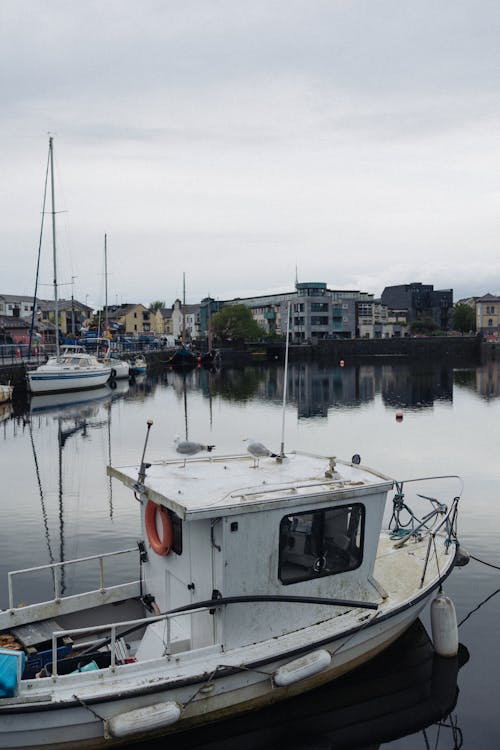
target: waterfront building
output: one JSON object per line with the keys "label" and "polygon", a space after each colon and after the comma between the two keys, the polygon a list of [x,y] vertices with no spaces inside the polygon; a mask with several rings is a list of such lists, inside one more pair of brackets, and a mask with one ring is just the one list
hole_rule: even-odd
{"label": "waterfront building", "polygon": [[453,289],[435,290],[432,284],[412,283],[385,287],[381,296],[382,303],[394,310],[406,310],[409,324],[419,319],[428,318],[432,319],[441,330],[450,330],[452,325],[453,301]]}
{"label": "waterfront building", "polygon": [[152,326],[152,319],[154,315],[150,310],[141,303],[125,303],[120,305],[107,306],[107,317],[105,308],[101,313],[103,325],[106,317],[109,325],[121,335],[132,336],[136,336],[142,333],[148,333],[155,329]]}
{"label": "waterfront building", "polygon": [[267,335],[275,333],[283,335],[286,331],[288,303],[291,303],[290,336],[293,343],[310,342],[331,338],[354,338],[357,334],[357,303],[372,300],[373,294],[351,290],[330,290],[324,282],[296,282],[295,291],[245,298],[237,298],[217,303],[220,307],[230,305],[244,304],[251,309],[253,317]]}
{"label": "waterfront building", "polygon": [[475,305],[476,313],[476,331],[489,339],[496,339],[500,338],[500,296],[496,296],[489,293],[476,299]]}
{"label": "waterfront building", "polygon": [[[79,336],[82,327],[92,314],[93,309],[75,299],[58,299],[59,330],[65,336]],[[50,323],[55,326],[55,301],[38,300],[37,305],[39,312],[36,319],[41,323]]]}
{"label": "waterfront building", "polygon": [[0,316],[22,318],[27,318],[31,316],[33,309],[33,296],[1,294],[0,297]]}

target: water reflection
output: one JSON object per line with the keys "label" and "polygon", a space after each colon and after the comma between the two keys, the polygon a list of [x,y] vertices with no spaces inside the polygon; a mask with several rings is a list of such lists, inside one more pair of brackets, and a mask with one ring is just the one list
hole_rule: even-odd
{"label": "water reflection", "polygon": [[[364,365],[340,367],[325,367],[317,363],[293,363],[289,366],[288,379],[288,402],[296,405],[299,418],[327,417],[329,410],[338,406],[355,407],[374,400],[379,394],[386,406],[419,409],[432,407],[436,401],[453,401],[453,369],[442,364]],[[239,369],[223,370],[216,376],[213,392],[225,399],[235,401],[255,398],[280,402],[283,394],[283,367],[266,366],[261,368],[251,367]]]}
{"label": "water reflection", "polygon": [[[455,716],[450,716],[456,704],[458,694],[457,679],[459,668],[469,660],[468,650],[461,644],[458,656],[449,660],[437,657],[424,627],[418,619],[411,628],[386,651],[361,668],[315,691],[262,710],[213,726],[172,737],[171,742],[180,750],[275,750],[280,747],[295,750],[349,750],[375,750],[382,744],[422,731],[425,747],[460,748],[461,733]],[[165,739],[134,746],[141,750],[154,750],[165,747]]]}

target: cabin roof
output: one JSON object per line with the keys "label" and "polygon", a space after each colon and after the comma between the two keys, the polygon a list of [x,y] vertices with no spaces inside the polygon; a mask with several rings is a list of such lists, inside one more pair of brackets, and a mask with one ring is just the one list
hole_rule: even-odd
{"label": "cabin roof", "polygon": [[254,460],[250,455],[214,456],[199,458],[167,460],[153,463],[147,470],[143,486],[138,484],[139,466],[108,467],[108,473],[137,492],[143,492],[150,499],[168,508],[184,519],[209,518],[269,509],[273,507],[295,507],[310,503],[312,498],[317,502],[358,497],[378,489],[386,491],[392,486],[392,479],[367,468],[337,461],[335,471],[331,473],[330,458],[295,452],[287,454],[282,463],[273,458],[261,458],[258,466],[254,468]]}

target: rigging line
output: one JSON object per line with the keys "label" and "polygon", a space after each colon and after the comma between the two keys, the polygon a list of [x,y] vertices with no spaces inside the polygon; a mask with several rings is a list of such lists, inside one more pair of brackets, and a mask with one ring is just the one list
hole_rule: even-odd
{"label": "rigging line", "polygon": [[181,714],[185,712],[186,708],[194,701],[200,692],[208,686],[216,675],[219,669],[224,667],[224,665],[217,665],[213,671],[204,682],[182,706],[181,710]]}
{"label": "rigging line", "polygon": [[497,570],[500,570],[500,566],[495,565],[491,563],[489,563],[474,556],[475,555],[470,555],[470,559],[472,559],[486,566],[493,568]]}
{"label": "rigging line", "polygon": [[29,337],[28,356],[28,361],[31,357],[31,350],[34,326],[34,320],[36,312],[36,304],[41,253],[45,212],[47,192],[50,157],[50,151],[47,160],[47,164],[45,178],[42,211],[42,216],[39,240],[37,260],[33,305]]}
{"label": "rigging line", "polygon": [[458,628],[463,624],[476,612],[485,604],[493,598],[499,593],[500,593],[500,589],[498,589],[484,599],[481,603],[474,608],[458,623]]}
{"label": "rigging line", "polygon": [[105,721],[104,717],[99,715],[98,713],[81,698],[75,694],[73,694],[73,698],[75,699],[85,708],[99,720],[101,721]]}

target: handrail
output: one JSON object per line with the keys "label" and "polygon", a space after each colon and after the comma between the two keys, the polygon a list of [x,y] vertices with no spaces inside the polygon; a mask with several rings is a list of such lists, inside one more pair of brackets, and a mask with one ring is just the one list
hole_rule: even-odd
{"label": "handrail", "polygon": [[150,617],[146,617],[133,620],[95,625],[83,628],[76,628],[63,630],[53,631],[52,636],[52,676],[57,677],[57,640],[66,636],[81,636],[110,630],[111,658],[110,668],[114,669],[116,665],[116,637],[118,628],[130,628],[132,631],[138,629],[144,625],[148,625],[163,620],[167,620],[167,632],[166,655],[170,654],[170,620],[177,616],[190,615],[196,612],[202,612],[209,611],[209,606],[201,608],[188,610],[180,612],[170,612]]}
{"label": "handrail", "polygon": [[71,560],[59,562],[23,569],[8,572],[8,587],[9,609],[14,609],[14,604],[13,581],[14,576],[46,570],[53,570],[53,579],[54,601],[60,601],[60,578],[59,571],[62,567],[90,561],[97,560],[99,565],[99,586],[100,590],[105,590],[104,575],[104,559],[134,552],[138,553],[138,548],[134,547],[107,553],[103,553],[85,557],[77,558]]}

